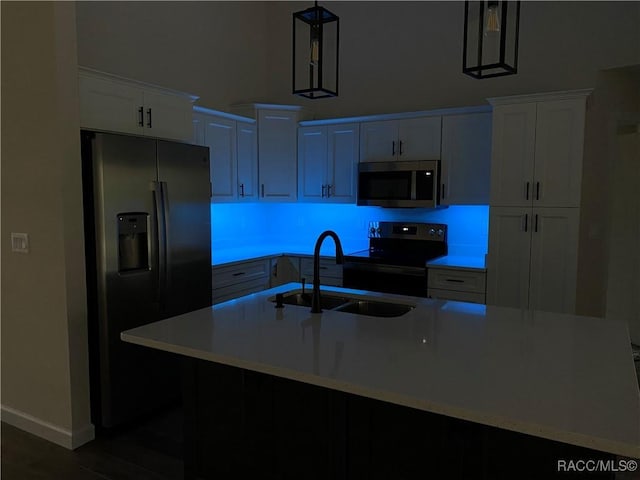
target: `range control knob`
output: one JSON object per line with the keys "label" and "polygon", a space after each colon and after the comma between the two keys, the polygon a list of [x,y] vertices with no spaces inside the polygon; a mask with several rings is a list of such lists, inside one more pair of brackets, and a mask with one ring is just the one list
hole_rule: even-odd
{"label": "range control knob", "polygon": [[376,230],[376,232],[379,236],[381,233],[381,229],[379,226]]}
{"label": "range control knob", "polygon": [[434,236],[436,232],[434,228],[430,228],[428,232],[430,236]]}
{"label": "range control knob", "polygon": [[444,234],[444,230],[442,229],[438,229],[437,231],[437,235],[440,237],[442,237]]}
{"label": "range control knob", "polygon": [[375,227],[371,227],[370,229],[370,233],[373,234],[375,234],[376,230]]}

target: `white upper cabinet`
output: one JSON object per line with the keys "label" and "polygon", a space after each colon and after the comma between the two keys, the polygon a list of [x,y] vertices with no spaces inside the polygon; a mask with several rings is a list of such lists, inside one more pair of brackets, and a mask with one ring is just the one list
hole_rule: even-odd
{"label": "white upper cabinet", "polygon": [[311,202],[355,203],[356,197],[356,179],[359,144],[359,128],[357,124],[338,124],[332,125],[300,127],[298,131],[298,201]]}
{"label": "white upper cabinet", "polygon": [[297,196],[297,161],[296,157],[297,133],[297,106],[293,110],[285,109],[257,108],[258,118],[258,146],[260,197],[260,201],[295,201]]}
{"label": "white upper cabinet", "polygon": [[255,123],[238,122],[236,127],[237,143],[237,173],[238,199],[242,201],[253,201],[258,200],[258,156],[257,131]]}
{"label": "white upper cabinet", "polygon": [[586,97],[590,91],[576,91],[550,95],[534,95],[489,100],[494,104],[490,204],[497,206],[535,206],[576,207],[580,206],[580,192],[582,177],[582,159],[584,138],[585,106]]}
{"label": "white upper cabinet", "polygon": [[199,107],[195,107],[193,115],[193,130],[192,141],[197,144],[208,146],[210,155],[210,170],[213,202],[233,202],[247,200],[257,200],[257,177],[258,173],[257,158],[257,140],[255,122],[238,116]]}
{"label": "white upper cabinet", "polygon": [[192,138],[192,104],[198,97],[153,86],[84,68],[79,68],[80,123],[82,128],[126,133],[187,141]]}
{"label": "white upper cabinet", "polygon": [[393,120],[387,120],[361,123],[360,130],[360,162],[428,160],[440,159],[441,127],[441,116],[428,116],[423,117]]}
{"label": "white upper cabinet", "polygon": [[489,203],[491,160],[491,112],[442,116],[442,144],[440,205],[485,205]]}

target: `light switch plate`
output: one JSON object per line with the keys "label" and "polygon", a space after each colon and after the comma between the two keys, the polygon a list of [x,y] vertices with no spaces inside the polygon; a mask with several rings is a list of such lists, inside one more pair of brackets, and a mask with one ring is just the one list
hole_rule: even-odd
{"label": "light switch plate", "polygon": [[22,253],[29,253],[29,239],[27,233],[19,233],[11,232],[11,244],[13,252]]}

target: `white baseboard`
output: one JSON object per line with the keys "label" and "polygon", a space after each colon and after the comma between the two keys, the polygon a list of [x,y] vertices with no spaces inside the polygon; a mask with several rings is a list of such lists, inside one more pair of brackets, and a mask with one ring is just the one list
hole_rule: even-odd
{"label": "white baseboard", "polygon": [[95,438],[95,430],[94,425],[90,423],[82,428],[71,431],[45,421],[10,407],[3,405],[1,407],[1,420],[15,427],[42,438],[68,449],[75,449]]}

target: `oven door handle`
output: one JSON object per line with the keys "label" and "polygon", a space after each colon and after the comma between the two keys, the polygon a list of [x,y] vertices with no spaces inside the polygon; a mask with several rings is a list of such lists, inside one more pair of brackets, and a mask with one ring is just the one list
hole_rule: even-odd
{"label": "oven door handle", "polygon": [[426,268],[388,265],[382,264],[371,264],[346,262],[343,266],[343,270],[349,270],[379,273],[386,273],[408,275],[419,277],[424,277],[426,274]]}

